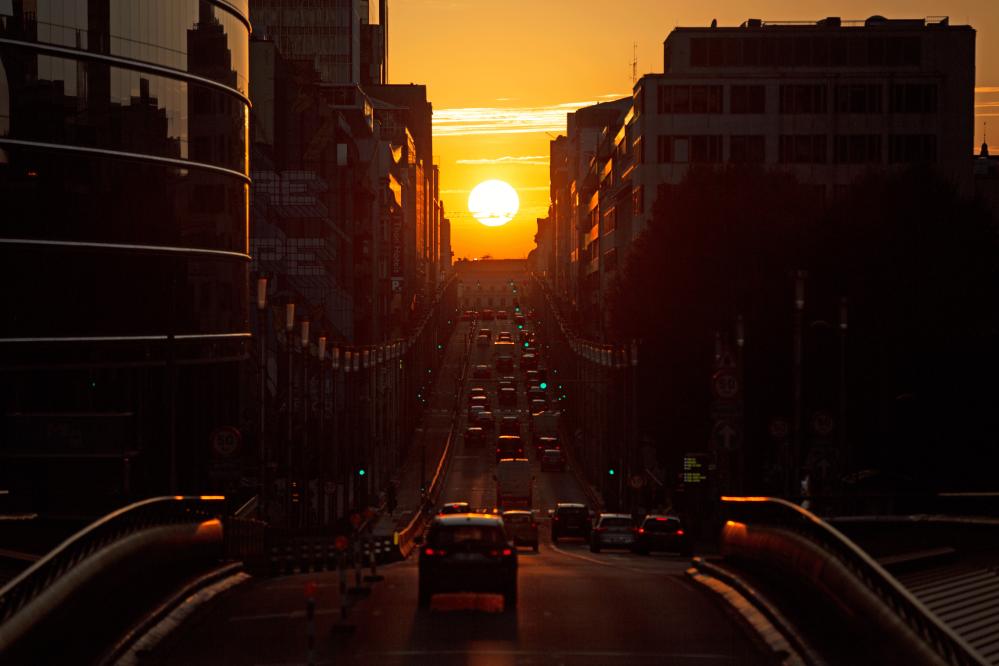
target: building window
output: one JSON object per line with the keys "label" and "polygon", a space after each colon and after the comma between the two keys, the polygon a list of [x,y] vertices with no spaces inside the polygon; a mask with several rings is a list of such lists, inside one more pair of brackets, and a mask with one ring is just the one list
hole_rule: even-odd
{"label": "building window", "polygon": [[765,87],[762,85],[733,85],[730,89],[730,112],[734,114],[761,114],[765,113]]}
{"label": "building window", "polygon": [[715,135],[699,135],[690,137],[690,157],[689,162],[694,163],[707,164],[720,163],[722,160],[722,137]]}
{"label": "building window", "polygon": [[657,109],[659,114],[670,113],[678,114],[697,113],[722,113],[722,86],[659,85],[657,91]]}
{"label": "building window", "polygon": [[823,164],[827,162],[827,135],[781,135],[779,139],[779,162],[785,164]]}
{"label": "building window", "polygon": [[891,86],[891,113],[937,113],[937,84],[896,84]]}
{"label": "building window", "polygon": [[658,136],[658,162],[663,163],[720,163],[722,156],[721,151],[722,137],[715,135],[699,135],[690,137],[682,136]]}
{"label": "building window", "polygon": [[611,206],[605,213],[603,217],[603,222],[601,228],[601,233],[607,233],[614,230],[616,228],[617,218],[617,213],[615,208]]}
{"label": "building window", "polygon": [[863,164],[880,163],[882,159],[882,141],[880,135],[837,135],[835,139],[835,162],[841,164]]}
{"label": "building window", "polygon": [[616,270],[617,264],[617,255],[616,248],[612,248],[605,253],[604,254],[604,271],[612,271]]}
{"label": "building window", "polygon": [[894,135],[889,137],[889,158],[891,163],[898,164],[931,163],[937,162],[937,137],[933,135]]}
{"label": "building window", "polygon": [[645,163],[644,146],[644,140],[640,137],[635,140],[633,145],[634,155],[635,161],[639,164]]}
{"label": "building window", "polygon": [[730,162],[734,163],[749,164],[761,164],[765,162],[765,140],[763,135],[734,135],[730,137]]}
{"label": "building window", "polygon": [[690,67],[748,66],[781,67],[824,67],[828,66],[879,67],[917,66],[921,65],[922,47],[920,36],[881,37],[877,36],[829,36],[816,35],[792,37],[748,37],[742,38],[710,37],[692,38],[690,42]]}
{"label": "building window", "polygon": [[826,85],[781,85],[779,91],[780,103],[780,114],[818,114],[827,112],[826,93]]}
{"label": "building window", "polygon": [[636,216],[643,214],[644,210],[644,188],[640,186],[632,189],[632,214]]}
{"label": "building window", "polygon": [[836,86],[836,109],[837,113],[854,114],[878,114],[882,112],[882,86],[878,84],[857,84],[853,85],[844,85]]}

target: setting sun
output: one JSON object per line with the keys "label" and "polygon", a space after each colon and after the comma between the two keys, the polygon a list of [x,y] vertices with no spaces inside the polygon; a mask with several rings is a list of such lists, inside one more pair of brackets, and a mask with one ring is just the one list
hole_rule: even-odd
{"label": "setting sun", "polygon": [[511,221],[519,210],[520,204],[518,195],[514,188],[504,181],[494,179],[482,182],[473,189],[469,196],[468,207],[475,219],[485,226],[496,227],[502,226]]}

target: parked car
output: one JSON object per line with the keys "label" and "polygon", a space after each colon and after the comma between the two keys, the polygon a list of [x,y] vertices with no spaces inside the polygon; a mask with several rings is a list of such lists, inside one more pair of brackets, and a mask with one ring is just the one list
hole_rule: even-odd
{"label": "parked car", "polygon": [[557,503],[552,515],[551,526],[551,534],[552,542],[556,544],[564,537],[578,537],[589,541],[591,529],[591,519],[589,510],[585,504],[561,502]]}
{"label": "parked car", "polygon": [[521,432],[521,426],[519,418],[516,416],[504,416],[500,418],[499,432],[500,435],[515,435],[520,436]]}
{"label": "parked car", "polygon": [[692,552],[692,546],[689,536],[685,533],[679,518],[675,516],[651,514],[645,517],[638,528],[633,548],[634,552],[641,554],[647,554],[652,551],[659,551],[676,552],[683,556],[690,556]]}
{"label": "parked car", "polygon": [[498,404],[502,407],[516,407],[518,402],[516,388],[505,386],[501,386],[498,392]]}
{"label": "parked car", "polygon": [[604,513],[599,515],[592,529],[590,540],[590,552],[598,553],[604,548],[618,548],[631,549],[635,543],[637,529],[630,514]]}
{"label": "parked car", "polygon": [[438,515],[447,515],[469,513],[471,508],[468,502],[460,501],[458,502],[451,502],[443,504],[438,512]]}
{"label": "parked car", "polygon": [[486,435],[484,429],[478,426],[470,426],[465,429],[464,437],[465,445],[471,447],[478,447],[484,445],[486,441]]}
{"label": "parked car", "polygon": [[418,607],[429,608],[433,594],[445,592],[473,592],[502,594],[504,598],[504,611],[514,611],[517,603],[517,552],[515,546],[507,537],[502,518],[498,515],[466,514],[438,516],[432,522],[425,540],[419,540],[420,550],[418,569]]}
{"label": "parked car", "polygon": [[546,449],[541,456],[541,471],[551,471],[564,472],[566,465],[566,458],[562,449]]}
{"label": "parked car", "polygon": [[492,377],[492,371],[489,365],[479,364],[474,367],[472,375],[474,379],[488,379]]}
{"label": "parked car", "polygon": [[517,546],[530,546],[534,552],[539,552],[538,525],[532,512],[528,510],[510,510],[501,513],[508,538]]}

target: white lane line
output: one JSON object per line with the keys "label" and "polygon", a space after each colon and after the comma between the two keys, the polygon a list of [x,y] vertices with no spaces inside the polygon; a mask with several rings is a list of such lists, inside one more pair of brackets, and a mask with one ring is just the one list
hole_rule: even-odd
{"label": "white lane line", "polygon": [[625,569],[636,573],[648,575],[660,575],[675,584],[686,589],[690,589],[674,576],[672,573],[650,568],[639,568],[623,564],[622,559],[616,558],[613,560],[603,560],[563,550],[552,544],[548,544],[549,548],[564,555],[604,566],[621,569]]}

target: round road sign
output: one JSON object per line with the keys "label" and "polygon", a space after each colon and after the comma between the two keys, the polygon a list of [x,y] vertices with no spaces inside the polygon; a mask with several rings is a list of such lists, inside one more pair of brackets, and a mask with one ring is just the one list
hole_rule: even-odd
{"label": "round road sign", "polygon": [[629,486],[634,489],[638,489],[642,488],[645,484],[645,480],[644,476],[639,474],[634,474],[629,479]]}
{"label": "round road sign", "polygon": [[736,375],[731,369],[724,368],[715,372],[712,378],[712,390],[716,398],[724,400],[732,400],[738,395],[740,387],[738,379]]}
{"label": "round road sign", "polygon": [[813,415],[811,421],[813,432],[817,435],[824,437],[830,435],[833,431],[835,426],[835,422],[832,416],[828,411],[822,410],[818,410]]}
{"label": "round road sign", "polygon": [[776,439],[784,439],[789,435],[790,429],[790,424],[786,419],[780,418],[773,418],[769,425],[769,432],[772,437]]}
{"label": "round road sign", "polygon": [[220,457],[229,457],[235,454],[239,449],[241,442],[241,433],[237,428],[229,426],[217,428],[212,432],[211,439],[211,445],[214,453]]}

